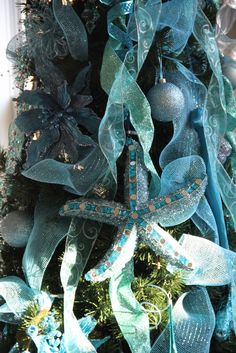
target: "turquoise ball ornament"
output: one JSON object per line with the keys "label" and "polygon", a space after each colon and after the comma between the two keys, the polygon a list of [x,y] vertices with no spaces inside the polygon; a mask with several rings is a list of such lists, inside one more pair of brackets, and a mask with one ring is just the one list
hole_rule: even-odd
{"label": "turquoise ball ornament", "polygon": [[149,102],[151,109],[152,118],[158,121],[167,122],[172,121],[179,118],[183,115],[185,107],[185,101],[184,96],[181,90],[177,86],[172,83],[164,81],[159,83],[158,83],[150,89],[147,95],[147,99]]}
{"label": "turquoise ball ornament", "polygon": [[0,234],[7,244],[13,247],[20,248],[26,246],[31,232],[33,227],[33,215],[26,211],[16,210],[18,211],[13,211],[6,215],[2,220],[0,226]]}

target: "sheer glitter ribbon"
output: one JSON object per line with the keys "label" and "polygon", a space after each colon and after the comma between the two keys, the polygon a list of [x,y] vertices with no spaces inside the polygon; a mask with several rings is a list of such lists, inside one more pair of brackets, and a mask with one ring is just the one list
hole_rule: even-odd
{"label": "sheer glitter ribbon", "polygon": [[[121,39],[120,31],[114,31],[113,23],[109,22],[107,27],[110,31],[110,38],[106,46],[101,73],[101,83],[103,88],[109,95],[106,111],[101,123],[99,133],[99,141],[103,152],[107,159],[116,180],[116,161],[123,149],[125,142],[124,120],[125,118],[124,107],[129,114],[130,121],[137,132],[139,139],[144,151],[144,158],[147,166],[155,178],[156,189],[158,190],[159,183],[159,179],[151,160],[149,152],[153,138],[154,130],[151,115],[150,107],[145,96],[136,82],[136,79],[150,48],[157,27],[160,10],[160,0],[149,0],[145,5],[141,2],[137,2],[133,14],[133,8],[130,2],[126,2],[119,6],[115,7],[117,13],[115,17],[113,8],[108,14],[109,21],[116,19],[121,23],[119,29],[123,29],[124,34]],[[132,21],[137,25],[132,31],[136,31],[139,44],[131,46],[128,42],[129,47],[128,51],[124,49],[122,42],[127,36],[127,29],[124,24],[123,18],[125,14],[133,15],[139,22]]]}
{"label": "sheer glitter ribbon", "polygon": [[94,353],[97,351],[92,344],[84,334],[73,312],[73,308],[76,290],[81,276],[101,227],[98,223],[76,219],[73,218],[68,232],[65,251],[61,268],[61,279],[64,291],[64,342],[66,353]]}
{"label": "sheer glitter ribbon", "polygon": [[53,7],[54,15],[64,34],[72,57],[77,60],[83,61],[87,61],[88,55],[88,45],[87,34],[84,26],[82,22],[76,13],[71,5],[63,6],[62,1],[60,0],[53,0]]}
{"label": "sheer glitter ribbon", "polygon": [[40,290],[42,283],[44,273],[51,258],[54,253],[56,248],[61,240],[66,236],[70,222],[70,219],[62,219],[58,214],[60,206],[65,201],[65,195],[57,192],[57,194],[53,191],[50,193],[46,192],[41,194],[35,209],[34,220],[34,225],[26,247],[23,259],[23,268],[25,275],[27,281],[31,287]]}

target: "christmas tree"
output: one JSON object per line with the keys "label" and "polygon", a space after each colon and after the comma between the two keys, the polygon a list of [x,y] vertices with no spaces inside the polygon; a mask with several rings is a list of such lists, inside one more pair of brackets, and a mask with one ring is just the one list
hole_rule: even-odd
{"label": "christmas tree", "polygon": [[13,64],[20,95],[14,99],[18,113],[9,130],[9,148],[0,153],[1,184],[0,191],[1,240],[0,325],[2,334],[0,344],[0,352],[121,353],[223,353],[235,351],[236,303],[235,271],[236,187],[236,167],[235,132],[236,126],[234,30],[235,1],[199,0],[129,0],[125,1],[89,0],[27,0],[20,4],[24,18],[24,29],[11,40],[5,52]]}

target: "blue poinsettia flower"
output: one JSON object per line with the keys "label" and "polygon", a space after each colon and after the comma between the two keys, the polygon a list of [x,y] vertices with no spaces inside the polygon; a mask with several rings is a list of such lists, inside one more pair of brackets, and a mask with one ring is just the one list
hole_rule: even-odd
{"label": "blue poinsettia flower", "polygon": [[96,183],[108,171],[108,164],[97,142],[97,137],[100,120],[91,108],[86,107],[91,101],[91,96],[81,94],[87,85],[87,76],[90,69],[89,65],[79,72],[72,85],[68,85],[66,79],[59,85],[54,84],[50,94],[42,90],[28,91],[24,91],[18,99],[19,103],[28,105],[30,109],[19,114],[16,120],[16,124],[21,131],[26,135],[25,149],[26,153],[26,160],[22,174],[26,177],[36,181],[41,182],[63,185],[66,190],[79,195],[83,195],[93,188]]}
{"label": "blue poinsettia flower", "polygon": [[[56,87],[52,94],[47,93],[42,90],[28,91],[24,91],[18,99],[18,103],[30,105],[30,109],[19,114],[16,120],[16,124],[21,131],[25,133],[27,139],[25,147],[26,151],[26,162],[23,169],[28,169],[38,162],[47,158],[51,158],[66,163],[75,163],[89,154],[96,145],[96,137],[100,121],[96,114],[89,108],[85,107],[92,102],[92,97],[87,95],[77,94],[83,89],[89,69],[89,65],[85,69],[81,70],[74,81],[73,85],[69,86],[66,80]],[[86,135],[80,131],[82,127],[90,136]]]}

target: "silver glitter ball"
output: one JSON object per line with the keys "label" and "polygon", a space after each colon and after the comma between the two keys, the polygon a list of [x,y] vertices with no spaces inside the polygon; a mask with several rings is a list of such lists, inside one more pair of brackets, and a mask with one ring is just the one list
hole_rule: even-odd
{"label": "silver glitter ball", "polygon": [[0,227],[0,232],[2,237],[8,245],[19,248],[22,247],[26,247],[31,231],[33,227],[33,216],[29,213],[25,211],[13,211],[8,214],[2,219]]}
{"label": "silver glitter ball", "polygon": [[147,94],[147,98],[149,102],[153,119],[160,121],[166,122],[171,121],[180,117],[184,113],[185,105],[185,101],[184,96],[180,89],[175,85],[171,83],[167,82],[168,83],[159,83],[150,89]]}

